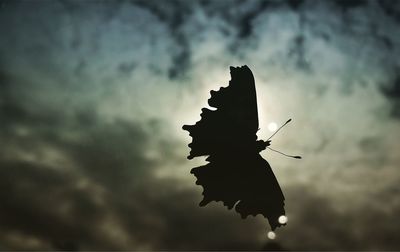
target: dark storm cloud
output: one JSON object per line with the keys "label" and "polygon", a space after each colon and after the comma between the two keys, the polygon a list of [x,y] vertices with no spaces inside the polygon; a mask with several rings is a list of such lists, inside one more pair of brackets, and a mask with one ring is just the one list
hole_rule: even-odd
{"label": "dark storm cloud", "polygon": [[334,1],[336,5],[337,5],[344,11],[348,10],[348,9],[360,7],[364,5],[368,4],[368,0],[351,0],[345,1],[341,0],[338,0]]}
{"label": "dark storm cloud", "polygon": [[80,249],[85,250],[110,249],[205,249],[256,249],[274,246],[266,242],[266,221],[259,216],[242,221],[236,213],[227,211],[220,203],[203,208],[197,207],[202,193],[189,173],[191,164],[185,161],[188,137],[180,130],[182,123],[194,122],[212,89],[229,82],[229,65],[250,64],[256,77],[261,127],[264,131],[268,122],[295,114],[296,125],[273,142],[305,155],[305,160],[297,163],[279,158],[268,152],[263,154],[271,163],[285,193],[289,224],[276,232],[278,248],[304,250],[399,249],[397,236],[398,188],[398,120],[387,116],[391,108],[397,116],[398,100],[398,56],[399,49],[398,24],[398,4],[391,1],[161,1],[64,1],[22,2],[3,1],[0,13],[0,28],[5,36],[0,36],[0,139],[2,146],[0,154],[1,219],[0,235],[1,249]]}
{"label": "dark storm cloud", "polygon": [[400,3],[396,1],[384,0],[377,1],[386,13],[388,15],[395,19],[398,22],[400,22]]}
{"label": "dark storm cloud", "polygon": [[300,70],[306,71],[310,71],[310,65],[305,56],[304,44],[306,43],[305,40],[304,36],[300,35],[294,39],[294,40],[291,46],[290,45],[290,50],[288,54],[289,58],[294,58],[295,64]]}
{"label": "dark storm cloud", "polygon": [[168,71],[169,78],[174,79],[183,77],[186,71],[190,68],[191,60],[189,38],[184,32],[183,27],[193,10],[192,4],[186,1],[180,1],[180,0],[165,2],[142,1],[138,0],[132,2],[133,4],[150,11],[162,21],[166,23],[170,29],[170,33],[173,38],[176,48],[172,53],[172,61]]}
{"label": "dark storm cloud", "polygon": [[[103,241],[102,234],[96,230],[109,211],[110,198],[139,184],[141,180],[146,180],[151,172],[152,162],[142,154],[147,150],[147,134],[140,125],[130,122],[119,121],[112,123],[104,123],[96,115],[94,110],[78,111],[72,115],[65,112],[68,108],[62,108],[38,111],[32,110],[36,105],[31,103],[30,107],[22,107],[18,90],[18,82],[10,78],[3,77],[0,99],[1,138],[3,146],[2,154],[0,183],[2,187],[2,232],[9,229],[40,240],[44,247],[62,249],[64,245],[90,248],[94,244],[100,248],[114,248],[121,246],[111,241]],[[10,243],[10,247],[25,249],[24,244],[17,245]],[[70,133],[77,134],[77,138],[69,136]],[[52,155],[61,155],[53,160]],[[7,237],[4,242],[7,246]]]}
{"label": "dark storm cloud", "polygon": [[[90,242],[102,242],[91,229],[101,216],[103,211],[97,207],[90,194],[74,187],[74,178],[65,172],[60,172],[52,168],[41,165],[34,165],[30,163],[18,162],[3,162],[0,163],[1,169],[1,186],[2,184],[1,196],[2,200],[1,205],[2,218],[1,225],[2,238],[4,245],[21,249],[27,249],[30,245],[20,244],[7,244],[8,242],[4,235],[7,231],[20,232],[24,235],[32,236],[45,242],[39,245],[50,248],[61,249],[62,244],[70,243],[77,247],[80,241]],[[68,212],[63,213],[63,207],[67,208]],[[111,247],[105,242],[102,246]]]}
{"label": "dark storm cloud", "polygon": [[[146,157],[151,132],[156,135],[163,126],[157,121],[141,124],[121,120],[110,123],[105,122],[91,109],[66,113],[68,107],[36,111],[34,102],[27,108],[19,99],[24,85],[19,86],[16,77],[3,75],[0,100],[1,139],[8,148],[2,151],[0,182],[2,203],[0,208],[2,213],[0,236],[6,249],[123,249],[132,248],[173,249],[183,249],[194,246],[200,249],[246,249],[250,248],[257,249],[257,242],[252,236],[264,228],[251,220],[246,223],[232,221],[239,217],[234,214],[226,215],[225,210],[221,205],[213,211],[204,211],[198,207],[199,192],[175,187],[178,181],[171,179],[156,179],[152,173],[159,163],[156,159]],[[174,148],[174,143],[165,142],[163,148],[168,158],[173,158],[174,152],[168,152],[168,148]],[[57,159],[51,159],[54,154],[63,155]],[[247,229],[246,236],[241,233],[243,228]],[[212,230],[206,223],[214,223]],[[200,232],[209,235],[199,237]]]}
{"label": "dark storm cloud", "polygon": [[400,75],[397,75],[391,83],[382,87],[382,91],[388,98],[388,99],[392,101],[392,108],[391,113],[394,117],[399,118],[400,118]]}
{"label": "dark storm cloud", "polygon": [[[298,213],[291,220],[288,212],[291,226],[286,226],[287,232],[282,233],[282,240],[287,240],[286,245],[295,250],[307,250],[311,247],[316,250],[362,250],[366,248],[376,249],[380,247],[384,247],[389,250],[395,250],[398,246],[395,238],[400,231],[398,227],[391,224],[398,221],[399,216],[395,213],[400,209],[398,203],[393,203],[394,197],[387,198],[388,193],[383,193],[379,196],[377,195],[378,202],[374,207],[366,209],[359,208],[355,203],[348,203],[355,207],[350,211],[343,212],[322,194],[310,190],[308,186],[287,187],[286,200],[293,211]],[[298,223],[303,227],[301,232],[296,231],[292,228]],[[390,211],[385,210],[385,204],[393,204]],[[319,243],[314,243],[315,236],[319,237]],[[378,198],[384,195],[384,198]]]}
{"label": "dark storm cloud", "polygon": [[[285,233],[283,239],[287,237],[294,237],[294,240],[290,242],[291,248],[298,250],[306,250],[311,247],[316,250],[333,250],[337,249],[346,250],[351,250],[358,249],[352,236],[353,231],[350,226],[351,216],[342,214],[334,208],[331,202],[322,196],[310,190],[306,187],[299,186],[297,187],[287,189],[287,202],[291,202],[291,208],[299,214],[294,219],[290,219],[291,223],[301,222],[301,225],[304,227],[302,232],[296,236],[293,236],[291,228],[288,225],[288,233]],[[318,244],[314,244],[313,239],[316,234],[322,239]],[[323,223],[325,223],[322,228],[319,226]],[[301,202],[297,199],[301,198]],[[335,223],[331,221],[335,219]]]}
{"label": "dark storm cloud", "polygon": [[[118,204],[116,211],[123,217],[124,225],[127,229],[135,238],[151,244],[152,248],[158,250],[183,250],[187,248],[194,247],[197,249],[214,250],[225,249],[258,249],[257,232],[265,232],[263,225],[257,224],[254,218],[244,222],[237,222],[238,215],[234,213],[226,214],[226,208],[221,205],[215,204],[206,209],[198,208],[199,195],[199,191],[181,190],[170,185],[179,181],[166,181],[159,183],[154,183],[150,180],[147,188],[142,188],[131,193],[133,200],[127,201],[123,204]],[[241,232],[245,229],[246,233]]]}
{"label": "dark storm cloud", "polygon": [[268,1],[260,1],[251,3],[247,2],[239,1],[208,1],[204,2],[204,7],[206,11],[210,16],[219,15],[229,23],[232,25],[237,27],[236,32],[237,40],[242,40],[246,39],[252,35],[252,22],[260,13],[264,12],[267,8],[278,5],[278,2]]}

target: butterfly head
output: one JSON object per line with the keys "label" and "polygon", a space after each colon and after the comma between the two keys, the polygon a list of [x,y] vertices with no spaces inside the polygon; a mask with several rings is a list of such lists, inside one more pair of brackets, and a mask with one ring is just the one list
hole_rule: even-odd
{"label": "butterfly head", "polygon": [[256,141],[256,150],[259,152],[266,149],[269,145],[270,147],[271,140],[263,141],[264,140],[260,140]]}

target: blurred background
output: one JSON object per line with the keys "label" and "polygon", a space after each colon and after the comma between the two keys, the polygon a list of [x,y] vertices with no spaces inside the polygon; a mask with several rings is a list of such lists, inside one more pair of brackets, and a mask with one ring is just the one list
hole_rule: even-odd
{"label": "blurred background", "polygon": [[[388,0],[372,1],[302,1],[235,1],[231,0],[199,1],[80,1],[68,0],[46,1],[2,1],[0,9],[0,250],[264,250],[400,250],[400,141],[400,2]],[[198,205],[203,191],[189,172],[191,168],[205,163],[204,159],[187,160],[191,138],[180,128],[184,124],[193,124],[200,119],[201,108],[207,106],[209,91],[229,84],[229,66],[248,65],[255,76],[258,100],[260,127],[258,138],[265,139],[282,123],[291,117],[294,121],[273,138],[272,147],[291,154],[304,156],[302,160],[289,159],[268,150],[261,153],[270,163],[286,197],[287,225],[276,230],[274,239],[268,238],[269,224],[262,216],[242,218],[216,201],[201,209]]]}

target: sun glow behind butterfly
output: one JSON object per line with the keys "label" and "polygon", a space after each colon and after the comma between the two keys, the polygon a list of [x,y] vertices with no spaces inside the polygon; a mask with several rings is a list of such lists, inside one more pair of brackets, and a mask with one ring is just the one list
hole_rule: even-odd
{"label": "sun glow behind butterfly", "polygon": [[273,132],[277,130],[278,128],[278,126],[276,122],[270,122],[267,127],[269,131]]}

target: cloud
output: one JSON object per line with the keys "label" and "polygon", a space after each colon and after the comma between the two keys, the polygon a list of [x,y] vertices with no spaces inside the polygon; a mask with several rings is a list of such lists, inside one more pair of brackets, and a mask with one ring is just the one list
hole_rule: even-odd
{"label": "cloud", "polygon": [[[1,160],[2,210],[2,218],[0,234],[5,249],[127,249],[132,248],[155,249],[182,249],[194,245],[199,248],[257,248],[258,240],[251,235],[259,233],[260,225],[254,225],[254,220],[245,224],[233,221],[237,216],[227,214],[222,206],[206,211],[198,207],[200,193],[183,185],[180,179],[158,177],[155,172],[169,163],[178,165],[184,157],[177,157],[175,152],[167,150],[177,148],[175,141],[158,140],[157,136],[164,124],[155,122],[140,123],[120,119],[110,122],[98,116],[94,109],[71,111],[69,107],[59,108],[55,112],[52,108],[36,110],[35,102],[26,107],[12,91],[19,90],[17,77],[7,76],[2,87],[0,118],[3,122],[0,137],[7,148],[2,150]],[[198,235],[206,232],[212,235],[200,239]],[[209,230],[206,222],[214,223],[213,231]],[[241,230],[244,226],[248,231],[244,236]],[[231,230],[224,235],[220,234],[227,229]],[[160,144],[162,148],[154,147]]]}
{"label": "cloud", "polygon": [[400,116],[400,103],[399,99],[400,95],[400,78],[399,76],[395,76],[395,78],[392,82],[391,85],[386,85],[381,88],[381,89],[383,93],[392,103],[391,115],[397,118]]}
{"label": "cloud", "polygon": [[[367,209],[361,204],[356,203],[357,199],[349,203],[351,209],[344,211],[341,207],[330,200],[323,194],[310,190],[309,186],[305,186],[286,187],[286,200],[288,207],[292,210],[288,214],[288,224],[286,227],[286,231],[279,234],[279,238],[285,246],[295,250],[307,250],[311,248],[319,250],[359,250],[367,248],[375,249],[384,247],[389,250],[398,247],[394,238],[398,232],[398,228],[391,224],[397,219],[398,205],[388,207],[388,202],[393,201],[395,196],[384,192],[385,200],[371,195],[368,197],[375,200]],[[314,242],[316,237],[319,242]],[[389,194],[390,199],[386,198]],[[302,230],[300,233],[298,228]]]}
{"label": "cloud", "polygon": [[77,1],[40,2],[4,2],[0,10],[0,29],[9,32],[0,38],[0,140],[2,144],[0,155],[1,214],[0,249],[79,249],[83,250],[112,249],[168,249],[266,249],[272,245],[266,241],[266,221],[259,216],[242,221],[236,213],[227,211],[220,203],[200,209],[201,190],[188,172],[203,161],[186,162],[189,138],[181,129],[181,125],[197,121],[211,90],[228,85],[230,65],[249,65],[255,75],[258,95],[260,125],[259,138],[266,139],[269,135],[266,125],[270,122],[283,122],[292,116],[295,122],[272,140],[273,147],[305,157],[301,162],[285,159],[269,152],[262,153],[271,164],[285,194],[289,224],[277,232],[277,247],[296,250],[321,249],[335,250],[398,249],[396,219],[399,176],[398,170],[398,73],[398,4],[387,1],[337,1],[333,2],[307,1],[270,2],[266,1],[216,1],[163,3],[148,1],[82,3]]}

